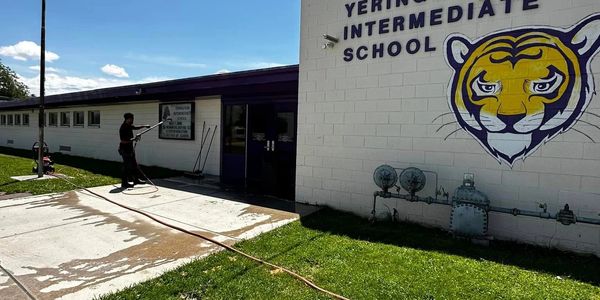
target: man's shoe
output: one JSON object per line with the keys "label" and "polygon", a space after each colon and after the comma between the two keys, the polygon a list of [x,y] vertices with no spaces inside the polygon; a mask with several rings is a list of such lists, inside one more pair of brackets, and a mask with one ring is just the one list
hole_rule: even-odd
{"label": "man's shoe", "polygon": [[126,189],[131,188],[134,186],[128,183],[122,183],[121,186],[122,189]]}
{"label": "man's shoe", "polygon": [[133,185],[141,185],[146,184],[146,182],[142,180],[136,179],[135,181],[134,179]]}

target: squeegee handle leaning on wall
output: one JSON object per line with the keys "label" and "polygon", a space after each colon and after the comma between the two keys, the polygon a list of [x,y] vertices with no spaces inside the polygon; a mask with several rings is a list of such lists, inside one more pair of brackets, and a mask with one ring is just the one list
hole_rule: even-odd
{"label": "squeegee handle leaning on wall", "polygon": [[[204,163],[201,170],[200,171],[202,174],[204,171],[205,167],[208,157],[210,150],[212,146],[216,131],[217,131],[218,125],[215,125],[209,146],[207,150],[206,155],[204,162]],[[210,131],[210,128],[209,129]],[[207,135],[208,137],[208,134]]]}
{"label": "squeegee handle leaning on wall", "polygon": [[202,131],[201,140],[200,153],[198,154],[197,159],[195,162],[194,166],[192,170],[192,173],[195,172],[197,166],[199,162],[203,148],[204,143],[202,142],[204,139],[205,131],[206,121],[203,122]]}
{"label": "squeegee handle leaning on wall", "polygon": [[203,154],[204,147],[212,129],[210,126],[206,132],[206,135],[204,135],[204,128],[203,131],[203,135],[201,143],[200,151],[199,151],[196,163],[193,168],[192,172],[196,172],[196,166],[198,166],[198,171],[202,172],[201,171],[200,168],[200,164],[202,164],[201,157],[202,159],[202,152]]}

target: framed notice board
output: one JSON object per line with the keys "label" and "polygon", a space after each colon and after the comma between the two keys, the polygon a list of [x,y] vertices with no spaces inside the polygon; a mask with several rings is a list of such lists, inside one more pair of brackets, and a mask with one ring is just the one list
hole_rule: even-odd
{"label": "framed notice board", "polygon": [[159,104],[159,117],[160,121],[166,120],[159,128],[159,139],[182,140],[195,140],[195,102],[189,102],[187,103],[169,103]]}

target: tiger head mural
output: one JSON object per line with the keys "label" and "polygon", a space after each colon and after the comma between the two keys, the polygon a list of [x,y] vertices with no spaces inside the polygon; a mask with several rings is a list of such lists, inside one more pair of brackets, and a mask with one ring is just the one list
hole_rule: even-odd
{"label": "tiger head mural", "polygon": [[451,34],[445,41],[445,54],[447,62],[454,72],[450,85],[448,98],[450,107],[461,127],[472,135],[495,158],[512,166],[515,161],[527,157],[543,144],[559,134],[569,130],[579,119],[586,109],[595,93],[591,62],[600,49],[600,13],[588,17],[569,29],[537,26],[513,29],[493,33],[473,41],[460,34]]}

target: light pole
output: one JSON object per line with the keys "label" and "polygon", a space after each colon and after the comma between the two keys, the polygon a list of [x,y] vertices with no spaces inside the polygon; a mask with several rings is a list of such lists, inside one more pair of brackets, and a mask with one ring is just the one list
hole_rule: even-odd
{"label": "light pole", "polygon": [[39,122],[39,137],[38,160],[38,178],[42,178],[44,175],[44,164],[43,160],[44,146],[44,130],[45,122],[44,118],[45,90],[45,23],[46,1],[42,0],[42,9],[41,32],[41,47],[40,70],[40,91]]}

